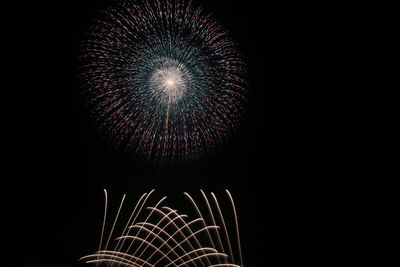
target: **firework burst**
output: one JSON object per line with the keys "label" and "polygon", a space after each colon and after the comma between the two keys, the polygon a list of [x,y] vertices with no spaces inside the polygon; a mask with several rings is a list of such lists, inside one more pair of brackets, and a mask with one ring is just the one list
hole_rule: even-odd
{"label": "firework burst", "polygon": [[237,125],[245,98],[244,80],[245,66],[233,42],[222,27],[200,7],[192,5],[191,1],[179,0],[134,0],[124,1],[105,11],[100,19],[92,26],[87,39],[83,44],[81,58],[81,81],[95,120],[103,132],[116,146],[144,159],[154,159],[164,161],[197,157],[203,153],[211,151],[226,138]]}
{"label": "firework burst", "polygon": [[[243,266],[240,243],[238,223],[234,202],[230,192],[226,191],[232,210],[233,220],[226,220],[216,195],[211,192],[211,199],[202,191],[203,205],[198,205],[189,193],[183,193],[192,205],[196,218],[192,218],[185,214],[181,214],[176,210],[167,206],[163,206],[166,196],[153,205],[144,208],[154,190],[145,194],[139,199],[121,233],[114,241],[112,247],[110,242],[113,235],[125,201],[125,194],[122,200],[111,228],[108,238],[104,238],[108,202],[107,191],[105,191],[105,211],[99,249],[96,253],[80,258],[87,263],[102,264],[109,266],[150,266],[154,267],[159,266],[165,267],[169,266],[230,267],[238,267]],[[234,231],[234,235],[229,235],[230,229]]]}

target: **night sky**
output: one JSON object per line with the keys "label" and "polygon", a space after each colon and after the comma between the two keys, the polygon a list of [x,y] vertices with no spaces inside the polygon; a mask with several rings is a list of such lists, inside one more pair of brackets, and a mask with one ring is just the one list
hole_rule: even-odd
{"label": "night sky", "polygon": [[239,214],[245,266],[399,266],[400,232],[400,196],[398,158],[398,77],[400,53],[398,38],[400,31],[397,9],[377,2],[369,5],[362,1],[268,1],[262,6],[261,1],[197,0],[223,24],[237,44],[248,65],[249,99],[241,127],[220,150],[199,160],[165,167],[139,164],[116,150],[101,136],[91,120],[76,79],[80,44],[88,27],[97,15],[111,0],[70,0],[64,1],[6,1],[1,5],[4,19],[2,26],[3,60],[6,70],[2,85],[4,146],[2,151],[5,159],[1,187],[2,262],[14,262],[3,266],[84,266],[78,259],[97,250],[100,235],[103,204],[102,188],[107,188],[114,205],[125,192],[132,202],[141,194],[153,188],[160,194],[184,201],[181,191],[198,194],[200,188],[220,194],[227,188],[234,194]]}

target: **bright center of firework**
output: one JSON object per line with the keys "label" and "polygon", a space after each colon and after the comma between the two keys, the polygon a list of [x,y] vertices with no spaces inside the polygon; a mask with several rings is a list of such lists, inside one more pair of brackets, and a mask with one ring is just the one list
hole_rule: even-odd
{"label": "bright center of firework", "polygon": [[168,79],[164,82],[166,82],[166,86],[169,87],[171,87],[175,85],[175,81],[171,78]]}
{"label": "bright center of firework", "polygon": [[175,64],[168,66],[163,66],[155,70],[151,76],[150,81],[150,88],[155,94],[160,96],[160,100],[165,103],[175,103],[182,98],[186,90],[187,86],[187,81],[188,79],[187,74],[182,66]]}

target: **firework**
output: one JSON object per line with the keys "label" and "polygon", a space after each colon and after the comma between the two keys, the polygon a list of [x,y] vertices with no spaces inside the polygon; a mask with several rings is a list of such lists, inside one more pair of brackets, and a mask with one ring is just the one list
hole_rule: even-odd
{"label": "firework", "polygon": [[[243,266],[240,243],[238,221],[234,203],[231,194],[227,191],[228,199],[231,205],[233,220],[226,220],[215,194],[211,193],[211,199],[201,190],[203,205],[198,205],[189,193],[183,193],[191,204],[196,218],[180,213],[176,210],[163,204],[167,197],[162,198],[153,205],[145,207],[154,190],[143,195],[136,204],[120,234],[113,241],[112,249],[110,242],[113,235],[125,201],[125,194],[122,200],[111,228],[108,238],[104,238],[108,202],[107,195],[105,190],[105,206],[104,217],[99,249],[96,253],[80,258],[88,263],[97,264],[105,264],[112,266],[160,266],[164,267],[171,266],[177,267],[189,265],[207,267],[238,267]],[[230,234],[233,230],[234,236]]]}
{"label": "firework", "polygon": [[209,152],[226,139],[238,123],[245,99],[245,66],[231,39],[223,28],[208,14],[201,8],[185,0],[133,0],[120,2],[114,7],[107,9],[91,28],[87,39],[83,44],[81,56],[81,81],[95,120],[104,134],[109,137],[114,145],[141,158],[167,161],[171,160],[196,158],[205,152]]}

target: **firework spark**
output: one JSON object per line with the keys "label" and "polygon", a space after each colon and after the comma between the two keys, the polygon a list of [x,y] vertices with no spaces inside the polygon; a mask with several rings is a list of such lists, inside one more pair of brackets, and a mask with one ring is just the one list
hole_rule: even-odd
{"label": "firework spark", "polygon": [[143,159],[154,159],[164,161],[195,158],[204,152],[209,152],[226,139],[238,123],[245,99],[245,66],[233,42],[222,27],[200,7],[192,5],[191,1],[177,0],[144,0],[130,1],[122,2],[104,12],[102,17],[93,25],[87,38],[82,47],[80,79],[95,119],[102,131],[117,146]]}
{"label": "firework spark", "polygon": [[[162,198],[154,205],[144,208],[154,190],[141,196],[134,208],[120,235],[115,239],[113,248],[109,248],[111,239],[114,233],[125,199],[124,195],[114,220],[107,241],[104,237],[108,203],[107,191],[105,191],[105,209],[99,249],[96,253],[80,258],[87,263],[100,264],[107,264],[107,266],[160,266],[165,267],[172,266],[176,267],[189,265],[205,267],[238,267],[243,266],[240,243],[238,221],[235,206],[231,194],[227,191],[227,196],[232,208],[233,221],[227,221],[224,216],[219,203],[215,194],[211,193],[211,199],[201,190],[203,205],[198,205],[189,193],[183,193],[191,204],[196,215],[194,219],[185,214],[180,214],[177,210],[162,205],[166,198]],[[231,237],[229,234],[231,227],[235,234]],[[234,242],[237,246],[233,247]],[[216,222],[220,223],[219,227]]]}

